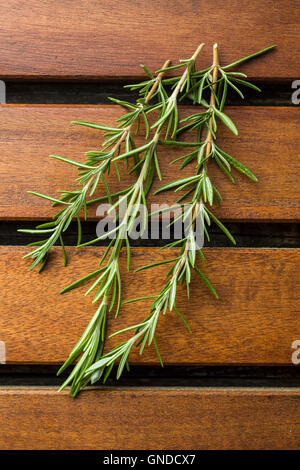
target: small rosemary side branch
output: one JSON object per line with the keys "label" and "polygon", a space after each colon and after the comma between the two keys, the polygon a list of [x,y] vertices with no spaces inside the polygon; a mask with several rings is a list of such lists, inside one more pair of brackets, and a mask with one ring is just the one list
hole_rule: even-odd
{"label": "small rosemary side branch", "polygon": [[[76,166],[81,172],[77,179],[83,188],[71,191],[63,191],[60,199],[55,198],[42,194],[33,191],[29,191],[30,194],[49,200],[55,205],[65,205],[64,209],[60,210],[53,218],[53,221],[37,226],[36,229],[18,229],[19,232],[37,235],[48,235],[46,239],[29,244],[28,246],[37,245],[35,249],[24,256],[24,259],[30,257],[34,260],[30,268],[33,269],[40,263],[40,267],[39,272],[43,269],[47,261],[50,250],[59,238],[61,244],[64,256],[64,264],[67,265],[67,257],[62,237],[64,232],[67,230],[72,220],[76,217],[78,224],[78,240],[77,245],[79,246],[81,242],[81,222],[79,216],[79,212],[84,208],[84,216],[86,221],[87,204],[96,203],[99,199],[87,202],[88,193],[90,190],[89,197],[93,195],[101,179],[106,190],[108,190],[104,175],[110,171],[112,161],[119,177],[120,174],[116,164],[116,155],[120,155],[121,145],[125,143],[125,154],[133,153],[136,158],[138,154],[133,140],[132,131],[134,125],[138,120],[138,128],[141,115],[143,118],[147,128],[149,128],[145,111],[149,112],[153,109],[147,105],[156,92],[163,94],[161,82],[164,72],[162,71],[152,81],[153,83],[145,99],[139,101],[136,106],[129,103],[112,100],[133,110],[121,118],[121,127],[113,128],[103,125],[80,121],[73,121],[73,123],[102,130],[106,132],[107,138],[102,145],[103,149],[99,152],[87,152],[88,161],[84,164],[58,156],[51,155],[51,157],[66,163]],[[163,69],[169,66],[171,60],[167,60],[164,65]]]}

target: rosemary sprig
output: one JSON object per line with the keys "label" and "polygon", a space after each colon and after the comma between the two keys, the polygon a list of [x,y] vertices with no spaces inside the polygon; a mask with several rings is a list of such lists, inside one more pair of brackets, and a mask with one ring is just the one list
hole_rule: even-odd
{"label": "rosemary sprig", "polygon": [[[194,62],[205,44],[201,44],[186,64],[186,68],[165,107],[161,104],[162,111],[159,118],[151,128],[157,128],[154,136],[143,146],[114,157],[113,161],[128,158],[136,154],[142,155],[139,161],[140,172],[137,180],[111,208],[110,212],[117,210],[121,207],[122,202],[127,201],[127,206],[124,216],[120,212],[117,217],[119,223],[109,234],[105,234],[92,241],[85,243],[79,246],[89,245],[114,233],[115,237],[110,243],[102,258],[101,263],[108,257],[108,262],[101,270],[97,279],[88,290],[87,294],[97,287],[96,293],[93,302],[99,301],[103,295],[107,297],[112,293],[112,302],[109,310],[112,310],[117,297],[116,317],[119,313],[121,298],[121,280],[119,270],[119,255],[125,239],[128,260],[130,260],[130,250],[129,237],[141,205],[146,206],[146,197],[152,183],[155,171],[160,179],[161,177],[158,163],[157,150],[162,129],[167,120],[169,126],[177,112],[177,98],[188,77],[189,70],[193,68]],[[95,323],[85,340],[92,347],[92,352],[79,361],[80,366],[76,365],[73,371],[60,388],[61,391],[72,381],[70,393],[74,397],[86,381],[84,374],[91,364],[91,358],[98,357],[97,350],[100,344],[99,335],[94,333],[93,328],[97,329],[99,323]],[[75,347],[67,361],[58,372],[59,374],[84,351],[79,347]],[[144,218],[141,235],[146,227],[148,219]],[[98,379],[105,369],[98,369]],[[75,283],[76,284],[86,281],[86,276]],[[74,287],[73,285],[66,288],[63,292]],[[168,106],[172,102],[172,113]],[[158,77],[162,78],[162,71]],[[157,83],[152,86],[157,87]]]}
{"label": "rosemary sprig", "polygon": [[[117,372],[117,379],[121,376],[125,366],[128,362],[129,355],[134,344],[140,347],[140,354],[142,354],[146,344],[150,345],[154,343],[161,365],[163,364],[155,337],[155,332],[159,317],[166,314],[167,310],[176,312],[183,321],[190,333],[189,325],[176,306],[177,288],[179,284],[185,284],[189,295],[192,270],[196,273],[211,291],[214,296],[218,298],[217,292],[196,264],[197,253],[203,263],[205,259],[201,248],[197,246],[197,242],[194,231],[197,218],[201,221],[202,229],[209,239],[208,228],[212,220],[218,225],[235,245],[235,240],[228,230],[216,217],[207,205],[212,206],[216,199],[221,200],[221,195],[208,177],[207,166],[208,160],[215,159],[218,165],[232,181],[231,170],[231,165],[251,179],[257,181],[251,171],[216,145],[217,119],[221,121],[237,136],[237,129],[232,121],[222,110],[226,101],[228,85],[232,87],[243,97],[242,93],[233,82],[254,88],[251,84],[235,77],[243,75],[226,72],[226,69],[247,59],[243,59],[223,68],[219,65],[218,54],[218,47],[215,43],[213,50],[213,63],[211,67],[201,72],[196,73],[192,68],[192,76],[185,77],[188,82],[177,80],[173,80],[181,90],[186,90],[185,94],[190,93],[193,100],[202,104],[206,110],[182,120],[185,128],[177,128],[177,117],[173,107],[169,115],[173,115],[173,127],[172,138],[185,130],[197,130],[197,149],[191,153],[184,155],[184,165],[197,157],[196,171],[195,175],[169,183],[160,188],[157,192],[173,189],[177,191],[192,186],[180,201],[193,192],[193,197],[187,212],[191,216],[186,236],[181,240],[182,246],[177,257],[141,267],[136,271],[167,263],[173,263],[167,275],[165,284],[156,297],[150,308],[150,314],[144,321],[116,332],[113,336],[134,330],[134,334],[128,339],[105,354],[95,363],[88,368],[83,376],[82,387],[86,384],[97,370],[105,371],[104,376],[104,382],[109,375],[115,362],[119,361]],[[210,104],[206,103],[202,96],[203,90],[206,85],[210,91]],[[206,137],[203,142],[201,139],[203,125],[206,129]],[[178,215],[184,223],[187,213]],[[143,300],[145,298],[131,299],[131,302]],[[257,52],[247,58],[251,58],[263,52]],[[177,241],[167,245],[171,247],[177,245]],[[194,76],[198,79],[195,83]],[[162,117],[159,122],[164,122]],[[266,48],[264,52],[272,48]]]}
{"label": "rosemary sprig", "polygon": [[[58,372],[58,375],[78,358],[82,353],[82,356],[60,389],[72,382],[70,394],[75,397],[80,387],[86,369],[96,360],[101,357],[104,345],[105,337],[106,316],[117,303],[115,317],[119,313],[121,298],[121,279],[119,269],[119,253],[125,241],[128,254],[128,270],[130,266],[130,247],[128,238],[136,218],[140,203],[146,201],[146,194],[149,189],[149,184],[144,189],[144,183],[147,177],[153,179],[153,166],[151,162],[155,149],[151,142],[141,148],[131,150],[127,148],[127,152],[113,157],[113,161],[135,155],[144,150],[143,156],[139,161],[142,165],[137,182],[126,190],[123,196],[111,207],[111,211],[119,208],[125,199],[128,203],[125,213],[114,230],[114,237],[106,249],[100,262],[100,266],[107,260],[106,264],[93,273],[82,278],[64,289],[61,294],[70,290],[93,277],[98,276],[96,280],[87,291],[86,295],[97,288],[93,303],[97,302],[102,298],[101,304],[75,348],[71,351],[70,356]],[[159,86],[162,76],[161,72],[145,98],[146,104],[149,100]],[[98,370],[90,379],[92,384],[101,377],[103,370]],[[90,245],[96,241],[94,240],[78,246]],[[108,308],[108,301],[111,293],[111,300]],[[108,237],[108,233],[98,239]],[[136,118],[129,125],[131,127]],[[168,60],[165,65],[169,64]]]}

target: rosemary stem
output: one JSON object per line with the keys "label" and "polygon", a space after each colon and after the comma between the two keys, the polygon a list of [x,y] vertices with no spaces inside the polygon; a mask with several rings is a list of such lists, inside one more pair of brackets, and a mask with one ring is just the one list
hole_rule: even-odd
{"label": "rosemary stem", "polygon": [[[151,98],[153,94],[156,90],[159,84],[162,79],[165,72],[162,70],[157,76],[157,77],[152,87],[147,95],[145,99],[145,102],[148,103]],[[170,64],[171,62],[168,58],[164,64],[162,68],[163,69],[167,68]]]}
{"label": "rosemary stem", "polygon": [[205,43],[201,43],[196,50],[191,58],[191,59],[184,72],[174,90],[170,98],[170,100],[172,100],[176,99],[177,96],[180,91],[182,85],[186,79],[189,70],[195,62],[199,54],[205,45]]}
{"label": "rosemary stem", "polygon": [[[212,83],[213,83],[212,87],[215,93],[217,89],[217,80],[219,63],[218,52],[218,44],[214,44],[213,49],[213,63],[214,69],[213,67]],[[210,117],[209,124],[209,128],[206,141],[207,141],[206,148],[206,157],[208,157],[210,153],[213,135],[210,129],[211,129],[213,125],[213,121],[212,117]],[[209,110],[211,111],[213,108],[215,104],[215,94],[211,92],[210,101],[210,106]]]}

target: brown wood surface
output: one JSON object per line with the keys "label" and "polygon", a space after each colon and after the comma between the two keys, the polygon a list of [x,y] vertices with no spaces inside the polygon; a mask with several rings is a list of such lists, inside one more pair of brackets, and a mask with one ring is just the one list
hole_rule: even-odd
{"label": "brown wood surface", "polygon": [[75,400],[69,397],[66,391],[59,395],[54,389],[0,389],[0,448],[4,450],[33,449],[67,450],[72,449],[111,450],[140,449],[264,449],[300,449],[300,389],[196,389],[190,388],[174,389],[120,389],[92,390],[84,392]]}
{"label": "brown wood surface", "polygon": [[1,77],[46,78],[122,78],[141,76],[140,63],[144,63],[153,70],[160,68],[166,59],[178,60],[190,57],[200,42],[205,42],[207,46],[198,62],[205,67],[211,63],[212,45],[216,42],[220,43],[221,62],[226,64],[273,44],[279,45],[276,51],[242,68],[252,77],[265,78],[297,78],[299,74],[300,51],[299,46],[299,32],[300,10],[299,3],[288,0],[274,1],[219,0],[216,8],[215,2],[171,0],[162,2],[158,0],[144,1],[121,0],[106,2],[71,0],[56,2],[55,9],[51,0],[31,0],[26,2],[26,7],[18,0],[8,0],[2,4],[0,26],[0,50],[1,64],[0,73]]}
{"label": "brown wood surface", "polygon": [[[0,172],[1,176],[0,219],[45,219],[55,213],[46,200],[27,194],[28,189],[58,197],[57,190],[74,188],[76,171],[74,167],[50,158],[48,154],[55,154],[84,162],[84,151],[99,149],[103,133],[97,130],[70,124],[72,120],[83,120],[113,125],[122,112],[117,106],[81,106],[1,105],[0,110]],[[237,124],[240,134],[235,138],[225,127],[220,127],[218,142],[220,146],[251,168],[259,179],[258,183],[253,182],[233,169],[236,182],[234,186],[225,176],[213,161],[209,167],[209,174],[224,198],[221,208],[215,212],[225,220],[245,220],[300,221],[300,186],[297,181],[300,170],[300,135],[298,131],[300,123],[300,114],[297,108],[229,107],[227,112]],[[169,165],[172,160],[183,153],[182,149],[161,148],[160,155],[162,174],[165,182],[195,173],[193,163],[179,173],[179,164]],[[128,175],[125,167],[121,163],[122,179],[119,184],[113,170],[108,180],[111,193],[125,188],[133,181]],[[150,203],[173,203],[178,194],[170,191],[156,196],[150,196]],[[96,219],[96,206],[89,210],[89,219]],[[153,191],[163,184],[157,180],[153,186]],[[103,186],[95,196],[103,195]],[[183,107],[181,111],[183,117],[188,110]]]}
{"label": "brown wood surface", "polygon": [[[179,292],[177,306],[189,323],[193,331],[191,336],[175,313],[169,313],[159,320],[157,337],[162,356],[166,364],[291,364],[292,343],[300,338],[299,307],[300,271],[300,249],[205,249],[207,264],[203,269],[219,293],[220,299],[216,300],[199,279],[194,276],[190,300],[187,300],[185,291]],[[62,288],[86,274],[95,270],[103,248],[68,249],[70,264],[63,269],[61,249],[55,247],[46,270],[41,274],[26,271],[29,263],[20,259],[29,250],[24,247],[0,247],[0,280],[1,292],[0,315],[0,340],[5,342],[7,363],[59,363],[64,361],[84,330],[95,309],[91,303],[92,297],[83,295],[89,284],[61,296],[57,294]],[[121,253],[121,270],[124,300],[157,293],[161,288],[166,270],[166,265],[135,274],[126,272],[126,253]],[[109,334],[142,320],[148,315],[149,301],[124,305],[118,318],[109,317]],[[175,256],[174,251],[169,252],[153,248],[140,248],[132,251],[132,269],[153,262]],[[130,360],[135,364],[150,364],[159,363],[153,346],[145,350],[141,357],[134,347]],[[107,348],[117,344],[125,337],[118,336],[108,341]]]}

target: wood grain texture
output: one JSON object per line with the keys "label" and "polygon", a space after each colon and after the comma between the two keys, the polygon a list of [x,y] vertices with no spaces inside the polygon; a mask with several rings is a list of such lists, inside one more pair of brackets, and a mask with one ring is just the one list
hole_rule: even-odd
{"label": "wood grain texture", "polygon": [[[291,364],[292,343],[300,338],[299,305],[300,273],[300,249],[205,249],[207,264],[203,269],[219,293],[220,299],[216,300],[199,279],[194,276],[190,300],[187,300],[185,291],[179,292],[177,306],[189,323],[193,331],[192,336],[188,333],[183,323],[175,313],[169,313],[159,320],[157,339],[165,364]],[[66,268],[62,268],[62,254],[58,248],[53,250],[49,264],[42,274],[26,271],[29,263],[20,259],[28,250],[23,247],[0,247],[0,280],[1,290],[0,317],[0,340],[6,343],[6,359],[8,363],[59,363],[64,361],[84,330],[95,309],[91,302],[91,296],[83,297],[87,285],[59,297],[58,293],[62,288],[86,274],[95,270],[103,248],[89,248],[78,250],[72,247],[68,250],[70,262]],[[165,265],[136,274],[126,272],[126,252],[121,252],[121,270],[124,300],[156,293],[161,287],[167,269]],[[149,300],[135,304],[124,305],[117,320],[111,315],[108,324],[109,334],[142,320],[148,315]],[[174,251],[168,252],[143,248],[132,251],[132,269],[153,262],[175,256]],[[133,347],[131,362],[135,364],[157,364],[158,360],[153,346],[145,350],[141,357]],[[119,336],[108,341],[107,348],[114,346],[126,336]]]}
{"label": "wood grain texture", "polygon": [[300,448],[300,389],[263,390],[251,389],[133,389],[120,389],[92,390],[83,393],[75,400],[69,397],[66,391],[59,395],[54,389],[0,389],[0,448],[4,450],[34,449],[63,450],[87,449],[94,450],[141,449],[145,450],[172,449],[233,449],[263,449],[282,449],[287,450]]}
{"label": "wood grain texture", "polygon": [[[122,112],[117,106],[79,106],[1,105],[0,110],[0,170],[1,174],[0,219],[46,219],[55,213],[48,201],[26,194],[29,189],[57,197],[57,190],[74,188],[76,169],[72,166],[49,158],[49,154],[55,154],[84,162],[84,151],[99,149],[103,132],[70,124],[71,120],[84,120],[112,125]],[[235,186],[225,177],[213,161],[209,167],[209,173],[223,197],[222,207],[215,212],[224,220],[281,221],[300,221],[300,188],[297,177],[300,173],[300,135],[298,131],[300,123],[300,114],[297,108],[229,107],[227,112],[237,124],[239,129],[239,137],[232,136],[226,128],[220,126],[218,142],[222,148],[251,168],[259,179],[259,183],[254,183],[233,169],[236,182]],[[181,149],[160,148],[160,161],[164,182],[179,178],[179,173],[179,165],[168,165],[172,160],[183,153]],[[121,183],[118,183],[114,170],[108,179],[110,191],[114,192],[127,187],[132,182],[124,166]],[[174,203],[178,194],[169,191],[156,196],[150,195],[150,203]],[[180,172],[183,176],[194,174],[194,165],[192,164]],[[96,220],[96,207],[92,207],[89,212],[89,219]],[[153,191],[162,185],[157,179],[153,186]],[[188,111],[183,107],[180,111],[183,117]],[[103,188],[99,187],[98,196],[102,195]]]}
{"label": "wood grain texture", "polygon": [[279,45],[276,51],[246,66],[242,69],[252,77],[263,78],[297,78],[299,74],[300,51],[299,46],[299,32],[300,10],[298,2],[288,0],[274,1],[219,0],[217,9],[215,3],[202,0],[185,1],[181,0],[170,0],[162,2],[158,0],[123,0],[104,2],[69,0],[58,2],[54,9],[51,0],[31,0],[26,2],[26,7],[18,0],[7,0],[2,6],[0,36],[1,76],[8,78],[124,78],[141,76],[140,63],[144,63],[153,70],[160,68],[166,59],[178,60],[190,57],[200,42],[205,42],[207,46],[201,57],[200,63],[206,67],[211,61],[211,50],[214,43],[219,42],[222,63],[226,64],[273,44]]}

